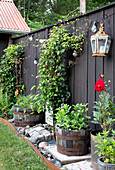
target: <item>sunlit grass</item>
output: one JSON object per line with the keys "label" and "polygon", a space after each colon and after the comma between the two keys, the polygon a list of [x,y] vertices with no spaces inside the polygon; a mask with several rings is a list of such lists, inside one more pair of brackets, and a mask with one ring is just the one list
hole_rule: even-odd
{"label": "sunlit grass", "polygon": [[22,138],[17,136],[14,132],[10,131],[12,130],[4,124],[0,123],[0,170],[30,170],[28,169],[35,170],[48,170],[48,168],[45,164],[32,149],[29,145],[29,144],[25,142]]}

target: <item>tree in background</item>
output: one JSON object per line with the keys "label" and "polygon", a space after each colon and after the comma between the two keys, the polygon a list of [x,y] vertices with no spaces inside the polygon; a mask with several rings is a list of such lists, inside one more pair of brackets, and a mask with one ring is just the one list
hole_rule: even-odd
{"label": "tree in background", "polygon": [[[80,0],[18,0],[14,0],[14,2],[18,9],[21,13],[25,20],[28,24],[31,30],[35,30],[41,28],[45,26],[50,25],[59,21],[60,20],[66,19],[77,15],[80,14],[79,9],[80,4]],[[103,0],[101,3],[100,0],[86,0],[86,10],[89,11],[94,9],[112,2],[114,2],[114,0]]]}

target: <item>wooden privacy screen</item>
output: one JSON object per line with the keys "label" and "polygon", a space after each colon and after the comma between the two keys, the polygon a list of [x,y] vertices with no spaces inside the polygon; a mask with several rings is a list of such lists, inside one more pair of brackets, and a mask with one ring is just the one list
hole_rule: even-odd
{"label": "wooden privacy screen", "polygon": [[[80,15],[69,19],[69,21],[74,21],[76,22],[72,25],[76,28],[74,30],[75,32],[77,28],[81,27],[85,27],[86,22],[84,22],[85,20],[87,21],[91,21],[92,22],[87,22],[89,29],[89,30],[86,35],[86,39],[84,44],[84,48],[82,53],[79,59],[77,64],[68,70],[68,77],[69,81],[68,81],[71,93],[72,94],[71,103],[75,104],[79,102],[88,102],[89,104],[89,110],[88,114],[92,117],[92,114],[94,102],[98,97],[98,93],[95,92],[94,87],[95,82],[99,79],[99,74],[104,74],[105,78],[105,80],[111,80],[110,87],[110,93],[111,95],[115,95],[115,45],[115,12],[115,2],[114,2],[110,4],[91,11],[83,15]],[[39,41],[36,41],[36,39],[47,39],[48,37],[49,31],[52,29],[53,25],[51,25],[35,31],[25,36],[21,36],[17,38],[14,38],[14,43],[18,43],[22,40],[26,40],[30,43],[28,45],[25,49],[25,58],[27,58],[28,59],[23,62],[23,79],[25,84],[26,90],[26,94],[29,94],[32,86],[39,83],[39,80],[35,78],[37,74],[37,67],[34,63],[34,59],[37,57],[39,60],[40,54],[39,49],[40,45]],[[93,21],[97,21],[97,27],[99,28],[102,21],[103,16],[106,16],[104,21],[105,23],[105,32],[107,32],[107,34],[111,36],[112,40],[109,56],[105,58],[101,57],[92,57],[92,53],[90,41],[90,37],[95,33],[92,33],[90,29],[93,25]],[[28,38],[32,33],[33,35],[33,39],[31,42],[27,40]],[[96,126],[90,123],[91,128],[98,128],[97,124]],[[83,22],[77,21],[75,20],[78,19],[82,20]],[[71,23],[66,27],[70,28]],[[34,48],[33,46],[34,44],[38,45]],[[34,93],[37,92],[35,88]],[[70,33],[72,30],[70,29]]]}

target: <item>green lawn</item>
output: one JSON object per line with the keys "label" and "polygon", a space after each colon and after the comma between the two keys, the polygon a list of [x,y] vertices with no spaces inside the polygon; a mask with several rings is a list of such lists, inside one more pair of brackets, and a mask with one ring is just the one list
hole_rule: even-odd
{"label": "green lawn", "polygon": [[4,124],[0,123],[0,170],[48,170],[48,168],[45,164],[32,149],[29,145],[29,144],[25,142],[22,138],[17,136],[11,129]]}

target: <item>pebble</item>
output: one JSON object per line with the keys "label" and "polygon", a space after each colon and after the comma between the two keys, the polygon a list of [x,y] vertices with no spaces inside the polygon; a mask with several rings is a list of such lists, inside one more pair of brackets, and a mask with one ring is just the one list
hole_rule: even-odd
{"label": "pebble", "polygon": [[47,146],[47,142],[40,142],[39,144],[39,148],[45,148],[43,147]]}
{"label": "pebble", "polygon": [[43,154],[44,157],[48,158],[48,155],[47,154]]}
{"label": "pebble", "polygon": [[20,128],[20,133],[24,135],[25,133],[25,129],[23,127],[21,130]]}
{"label": "pebble", "polygon": [[14,121],[14,118],[12,119],[7,120],[11,123],[15,122]]}
{"label": "pebble", "polygon": [[61,163],[56,159],[53,159],[50,161],[58,167],[61,168]]}

